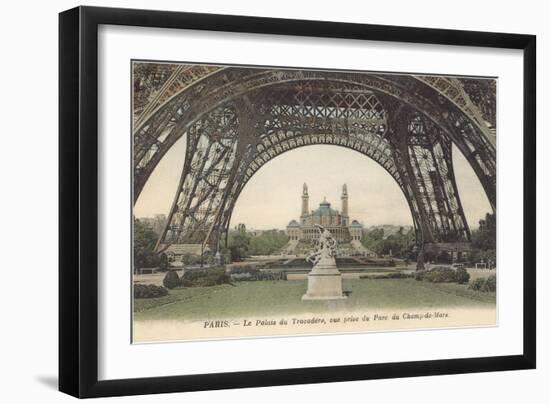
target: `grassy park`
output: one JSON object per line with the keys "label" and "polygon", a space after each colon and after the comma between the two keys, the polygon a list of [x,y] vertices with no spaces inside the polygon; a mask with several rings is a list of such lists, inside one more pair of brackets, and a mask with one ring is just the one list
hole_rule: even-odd
{"label": "grassy park", "polygon": [[397,309],[457,307],[465,308],[474,307],[494,307],[497,294],[470,290],[467,284],[422,282],[410,279],[344,279],[344,289],[351,292],[347,300],[341,301],[301,301],[307,287],[307,281],[303,280],[242,282],[206,287],[172,289],[167,296],[150,299],[134,299],[135,320],[193,320],[207,318],[232,318],[244,316],[265,316],[283,313],[289,314],[310,313],[326,313],[332,310],[345,311],[354,311],[376,309]]}

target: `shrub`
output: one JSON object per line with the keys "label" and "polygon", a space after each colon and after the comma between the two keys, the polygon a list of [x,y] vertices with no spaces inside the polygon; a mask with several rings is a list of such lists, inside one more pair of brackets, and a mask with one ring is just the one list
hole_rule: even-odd
{"label": "shrub", "polygon": [[435,283],[452,283],[452,282],[461,284],[468,283],[470,276],[466,270],[462,268],[456,270],[452,268],[446,267],[435,267],[428,271],[421,271],[416,273],[415,279],[421,281],[427,281]]}
{"label": "shrub", "polygon": [[466,284],[469,282],[470,276],[470,275],[465,268],[457,268],[455,272],[456,282],[459,284]]}
{"label": "shrub", "polygon": [[392,272],[394,273],[389,273],[379,276],[380,278],[385,279],[400,279],[411,278],[415,275],[401,272]]}
{"label": "shrub", "polygon": [[495,292],[496,290],[496,275],[490,275],[487,279],[485,284],[485,288],[487,292]]}
{"label": "shrub", "polygon": [[201,260],[201,257],[197,255],[189,253],[187,253],[183,255],[181,259],[182,263],[186,265],[195,265],[200,264]]}
{"label": "shrub", "polygon": [[469,288],[473,290],[480,291],[482,290],[485,284],[486,280],[485,278],[477,278],[470,282]]}
{"label": "shrub", "polygon": [[260,270],[258,268],[249,266],[245,266],[241,267],[231,268],[230,273],[231,275],[238,274],[254,274],[260,272]]}
{"label": "shrub", "polygon": [[230,276],[231,280],[240,281],[255,281],[278,280],[287,280],[286,272],[282,271],[274,272],[276,271],[260,271],[256,269],[253,269],[249,271],[244,271],[240,270],[235,272],[232,272]]}
{"label": "shrub", "polygon": [[470,282],[470,289],[483,292],[495,292],[496,290],[496,275],[490,275],[489,277],[485,278],[478,278]]}
{"label": "shrub", "polygon": [[230,279],[233,281],[247,281],[252,279],[253,275],[250,273],[241,272],[239,273],[234,273],[230,274]]}
{"label": "shrub", "polygon": [[376,275],[364,275],[360,276],[360,279],[400,279],[413,278],[415,274],[409,274],[401,272],[391,272],[391,273]]}
{"label": "shrub", "polygon": [[185,270],[183,275],[181,278],[181,286],[188,287],[201,287],[218,285],[228,283],[230,279],[228,275],[225,274],[225,270],[222,268],[214,268],[202,269],[196,268],[198,269],[189,269]]}
{"label": "shrub", "polygon": [[180,279],[176,271],[174,270],[169,270],[165,275],[163,280],[163,284],[165,288],[172,289],[180,286]]}
{"label": "shrub", "polygon": [[151,284],[134,284],[134,298],[138,299],[149,298],[155,298],[164,296],[168,294],[168,290],[164,287],[158,286]]}

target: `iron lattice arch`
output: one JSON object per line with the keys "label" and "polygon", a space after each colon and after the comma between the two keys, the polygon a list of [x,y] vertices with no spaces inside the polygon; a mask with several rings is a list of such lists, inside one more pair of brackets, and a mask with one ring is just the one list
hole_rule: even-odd
{"label": "iron lattice arch", "polygon": [[267,162],[285,152],[308,145],[327,144],[353,149],[380,164],[399,185],[411,210],[420,251],[444,249],[467,249],[470,234],[456,185],[452,161],[452,144],[456,145],[465,156],[481,181],[492,207],[496,210],[496,166],[494,122],[484,120],[491,108],[481,110],[470,99],[461,83],[454,79],[401,75],[378,75],[362,73],[291,70],[275,70],[179,65],[156,91],[147,89],[148,101],[141,103],[134,116],[134,187],[136,199],[157,163],[179,138],[186,136],[186,155],[179,183],[166,226],[157,245],[158,252],[173,244],[199,243],[216,250],[221,237],[227,231],[235,203],[248,180]]}

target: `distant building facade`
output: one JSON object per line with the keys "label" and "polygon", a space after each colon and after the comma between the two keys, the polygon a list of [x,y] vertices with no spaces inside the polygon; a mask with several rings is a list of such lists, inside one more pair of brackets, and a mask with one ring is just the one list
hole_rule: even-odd
{"label": "distant building facade", "polygon": [[354,220],[350,222],[349,213],[349,199],[347,185],[343,184],[341,199],[341,212],[331,207],[331,203],[324,199],[315,210],[309,211],[309,197],[307,184],[303,184],[301,213],[299,221],[295,220],[291,220],[287,226],[287,234],[290,240],[301,241],[316,241],[319,237],[319,229],[314,225],[319,224],[331,232],[338,242],[343,243],[347,243],[353,240],[361,240],[363,227],[358,221]]}

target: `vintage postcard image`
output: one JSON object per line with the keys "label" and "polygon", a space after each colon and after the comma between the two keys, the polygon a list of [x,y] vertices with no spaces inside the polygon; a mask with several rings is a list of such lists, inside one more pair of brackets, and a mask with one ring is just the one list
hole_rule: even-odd
{"label": "vintage postcard image", "polygon": [[262,67],[251,67],[134,60],[132,64],[133,213],[132,332],[134,343],[207,339],[489,326],[497,325],[496,198],[496,78]]}

